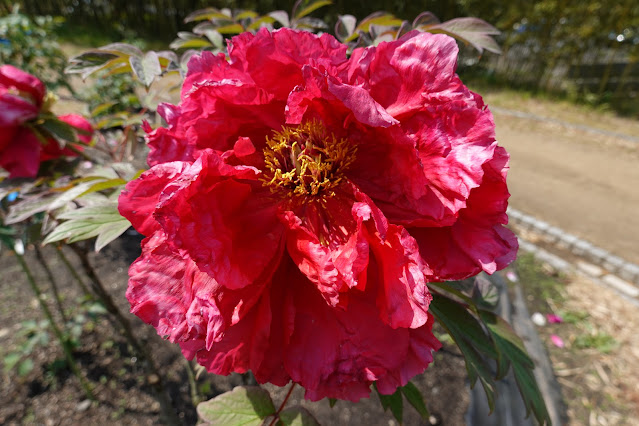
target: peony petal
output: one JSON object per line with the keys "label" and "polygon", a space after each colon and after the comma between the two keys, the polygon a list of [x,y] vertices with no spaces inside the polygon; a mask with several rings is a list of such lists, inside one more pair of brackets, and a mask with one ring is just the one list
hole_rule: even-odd
{"label": "peony petal", "polygon": [[2,65],[0,68],[0,87],[11,87],[15,88],[19,91],[29,94],[34,104],[39,108],[42,104],[46,91],[44,83],[34,76],[11,65]]}
{"label": "peony petal", "polygon": [[39,160],[41,147],[41,143],[29,128],[20,128],[15,134],[12,140],[5,149],[0,152],[0,166],[9,172],[10,178],[27,177],[25,178],[35,177],[38,173],[40,162]]}
{"label": "peony petal", "polygon": [[131,267],[129,273],[130,277],[127,297],[131,305],[131,312],[156,328],[159,334],[173,342],[184,343],[193,352],[209,349],[224,338],[227,329],[243,320],[261,297],[264,285],[257,285],[238,292],[230,292],[209,276],[199,270],[193,261],[182,253],[174,251],[167,242],[165,234],[161,230],[142,242],[142,255]]}
{"label": "peony petal", "polygon": [[454,39],[445,35],[412,31],[396,41],[380,44],[376,47],[365,48],[366,52],[358,49],[354,52],[349,71],[350,81],[365,82],[373,98],[395,118],[423,107],[426,98],[439,95],[455,97],[454,90],[459,87],[451,87],[450,81],[454,78],[458,51],[457,45]]}
{"label": "peony petal", "polygon": [[332,306],[347,303],[346,299],[340,301],[340,294],[352,288],[365,286],[365,276],[361,276],[368,265],[369,247],[363,232],[363,222],[369,220],[371,215],[371,208],[364,203],[356,202],[352,193],[326,198],[324,203],[310,203],[294,211],[284,211],[280,218],[287,228],[287,251],[300,270],[311,282],[315,283],[325,299]]}
{"label": "peony petal", "polygon": [[[356,401],[369,396],[371,383],[377,380],[382,386],[384,393],[393,393],[398,386],[403,386],[416,374],[422,372],[433,359],[431,351],[439,348],[439,343],[431,333],[432,318],[420,328],[413,330],[403,328],[393,329],[379,319],[375,298],[377,290],[375,285],[367,285],[365,292],[356,291],[351,295],[348,306],[344,309],[334,309],[325,304],[319,292],[296,268],[291,268],[287,281],[289,290],[292,294],[288,315],[291,319],[290,334],[285,352],[285,365],[293,380],[301,384],[306,390],[306,399],[317,400],[327,397]],[[370,269],[369,274],[376,274],[375,269]]]}
{"label": "peony petal", "polygon": [[163,190],[172,182],[182,177],[181,175],[190,164],[176,161],[157,165],[145,172],[137,179],[130,181],[122,192],[119,197],[118,207],[120,214],[129,220],[137,231],[144,235],[149,236],[160,229],[160,225],[153,216],[153,214],[160,200],[160,196]]}
{"label": "peony petal", "polygon": [[181,179],[174,181],[164,189],[155,217],[176,247],[186,250],[201,270],[208,273],[225,286],[231,289],[242,288],[256,281],[265,279],[262,275],[272,273],[272,263],[278,260],[283,237],[283,228],[276,216],[277,206],[257,179],[256,169],[246,167],[235,167],[224,164],[218,155],[209,150],[204,152],[193,165],[183,171]]}
{"label": "peony petal", "polygon": [[501,225],[507,223],[506,208],[509,195],[505,181],[505,176],[508,169],[508,156],[503,148],[499,147],[495,149],[495,157],[484,166],[484,178],[481,186],[472,190],[468,200],[468,207],[460,211],[459,218],[452,226],[437,228],[409,228],[410,233],[418,242],[423,259],[440,279],[463,279],[483,271],[492,273],[507,266],[515,259],[518,246],[517,240],[513,233]]}

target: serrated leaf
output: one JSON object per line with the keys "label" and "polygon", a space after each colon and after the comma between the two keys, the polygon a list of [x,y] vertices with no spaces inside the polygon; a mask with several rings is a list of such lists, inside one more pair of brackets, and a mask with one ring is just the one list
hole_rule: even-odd
{"label": "serrated leaf", "polygon": [[260,387],[254,386],[239,386],[230,391],[222,394],[215,397],[210,400],[198,404],[197,409],[198,415],[200,419],[213,425],[228,425],[259,426],[266,417],[275,414],[275,408],[268,392]]}
{"label": "serrated leaf", "polygon": [[393,415],[401,425],[403,421],[403,403],[402,394],[399,388],[391,395],[387,395],[381,394],[375,384],[375,389],[378,394],[381,403],[385,412],[389,407]]}
{"label": "serrated leaf", "polygon": [[[295,7],[293,15],[294,20],[298,20],[308,15],[314,11],[322,7],[332,4],[332,1],[328,0],[317,0],[312,2],[306,6],[301,10],[298,13]],[[301,5],[301,2],[297,3]]]}
{"label": "serrated leaf", "polygon": [[419,390],[412,382],[408,382],[405,386],[401,387],[400,389],[402,393],[408,402],[413,406],[423,419],[427,419],[430,415],[425,403],[423,396]]}
{"label": "serrated leaf", "polygon": [[523,400],[526,408],[527,416],[532,411],[540,424],[550,424],[551,420],[541,393],[537,384],[533,371],[535,367],[534,363],[529,356],[521,339],[516,334],[512,328],[505,320],[494,313],[486,310],[479,310],[480,315],[489,330],[499,352],[500,361],[504,359],[506,364],[510,364]]}
{"label": "serrated leaf", "polygon": [[320,426],[319,422],[318,422],[308,410],[300,406],[294,406],[284,410],[279,413],[279,418],[281,422],[284,426]]}

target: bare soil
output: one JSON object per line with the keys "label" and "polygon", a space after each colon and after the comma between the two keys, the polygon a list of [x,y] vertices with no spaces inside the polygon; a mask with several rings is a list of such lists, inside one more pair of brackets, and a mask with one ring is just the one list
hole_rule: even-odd
{"label": "bare soil", "polygon": [[[639,264],[639,143],[564,126],[550,121],[546,122],[515,117],[509,114],[495,112],[495,117],[498,139],[511,155],[508,183],[511,194],[510,204],[515,208],[578,236],[631,262]],[[499,93],[486,95],[487,104],[504,107],[520,106],[524,111],[573,124],[588,125],[598,130],[609,130],[635,137],[639,136],[639,122],[565,104],[526,99],[513,94],[509,98]]]}
{"label": "bare soil", "polygon": [[[639,326],[639,308],[613,291],[581,275],[563,276],[549,266],[535,262],[529,254],[520,258],[512,269],[516,272],[526,295],[530,313],[555,314],[562,318],[562,322],[536,327],[540,337],[546,344],[556,377],[559,383],[566,408],[567,425],[615,426],[636,426],[639,415],[639,340],[636,331]],[[560,347],[552,342],[551,335],[556,335],[563,341],[564,347]]]}
{"label": "bare soil", "polygon": [[[35,346],[29,357],[34,363],[33,371],[21,377],[15,369],[3,369],[0,378],[0,425],[32,424],[57,425],[92,424],[152,425],[161,424],[160,405],[148,383],[150,378],[142,363],[110,320],[108,313],[83,323],[79,346],[74,351],[84,375],[94,387],[98,402],[91,403],[82,392],[78,379],[64,366],[62,349],[51,335],[48,344]],[[152,327],[144,324],[128,312],[128,304],[125,297],[128,267],[139,253],[139,237],[125,236],[108,246],[92,260],[102,281],[130,322],[141,341],[149,347],[155,361],[161,368],[175,409],[184,425],[196,424],[197,416],[192,401],[185,361],[177,346],[159,338]],[[453,346],[448,345],[435,355],[435,361],[423,375],[412,380],[422,391],[436,424],[462,426],[469,399],[464,361]],[[24,321],[44,319],[20,267],[11,253],[4,249],[0,254],[0,268],[3,272],[0,284],[3,296],[0,302],[0,360],[19,349],[27,339],[20,332],[25,329]],[[397,425],[390,412],[384,412],[377,398],[373,397],[355,404],[340,401],[332,409],[326,400],[316,403],[303,402],[322,424],[377,425]],[[61,261],[49,246],[43,251],[63,294],[65,311],[69,317],[84,313],[78,306],[83,294]],[[197,378],[197,389],[202,398],[209,399],[238,385],[250,383],[250,377],[236,374],[226,377],[204,373]],[[31,250],[27,250],[26,258],[46,296],[46,301],[60,323],[60,315],[56,312],[46,277]],[[404,407],[405,425],[430,425],[410,407]],[[287,388],[270,388],[277,407],[283,398]],[[301,389],[296,390],[289,405],[302,400]],[[68,258],[74,259],[74,254],[68,251]],[[74,260],[74,265],[80,271],[80,265]]]}

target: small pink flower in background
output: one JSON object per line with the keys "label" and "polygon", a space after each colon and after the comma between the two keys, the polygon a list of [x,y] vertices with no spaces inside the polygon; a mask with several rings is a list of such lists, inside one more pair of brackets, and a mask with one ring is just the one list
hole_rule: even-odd
{"label": "small pink flower in background", "polygon": [[562,338],[557,335],[553,334],[550,337],[552,343],[556,346],[560,348],[564,348],[565,346],[565,344]]}
{"label": "small pink flower in background", "polygon": [[518,282],[519,280],[518,276],[517,275],[514,271],[510,270],[506,272],[506,277],[509,281],[514,282]]}
{"label": "small pink flower in background", "polygon": [[[61,148],[56,140],[50,139],[45,142],[41,141],[29,126],[41,114],[46,92],[44,84],[34,76],[10,65],[1,65],[0,70],[0,166],[9,172],[10,177],[36,177],[41,162],[65,156],[78,156],[77,152],[69,147]],[[90,133],[86,134],[77,133],[81,143],[87,144],[91,141],[92,125],[83,117],[75,113],[58,117],[62,121]],[[74,144],[76,149],[82,149],[79,144]]]}
{"label": "small pink flower in background", "polygon": [[555,314],[546,314],[546,318],[549,323],[552,324],[562,323],[563,321],[563,319],[559,316]]}
{"label": "small pink flower in background", "polygon": [[262,29],[255,35],[246,32],[230,40],[228,57],[207,52],[191,57],[179,106],[163,104],[158,110],[168,125],[154,130],[147,125],[151,169],[129,184],[120,197],[119,210],[145,238],[141,256],[131,267],[127,296],[134,314],[155,327],[160,335],[180,345],[184,354],[218,375],[252,370],[258,382],[283,385],[292,380],[306,388],[306,398],[313,400],[329,397],[356,401],[369,395],[372,382],[382,394],[391,394],[434,361],[432,352],[441,346],[432,333],[433,317],[428,310],[432,297],[427,286],[428,281],[459,279],[504,268],[515,258],[518,242],[506,224],[508,154],[495,142],[493,118],[480,97],[467,89],[455,74],[457,43],[448,36],[411,32],[396,41],[356,50],[347,58],[346,47],[331,36],[283,29],[272,32]]}

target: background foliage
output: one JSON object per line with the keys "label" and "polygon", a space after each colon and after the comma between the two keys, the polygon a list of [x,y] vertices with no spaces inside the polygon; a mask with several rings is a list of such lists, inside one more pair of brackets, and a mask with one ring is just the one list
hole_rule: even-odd
{"label": "background foliage", "polygon": [[[461,73],[472,74],[490,82],[561,94],[592,104],[606,103],[623,113],[639,113],[639,3],[635,0],[620,0],[612,3],[601,0],[541,0],[535,1],[515,0],[508,2],[493,0],[455,0],[412,2],[393,0],[335,0],[332,7],[320,9],[314,15],[325,20],[331,29],[339,14],[348,13],[360,19],[377,10],[389,11],[401,19],[411,20],[424,10],[429,10],[443,21],[464,16],[474,16],[493,24],[502,32],[499,42],[505,53],[499,57],[489,54],[480,59],[471,49],[463,53],[460,69]],[[132,28],[139,37],[148,37],[170,42],[177,31],[190,30],[192,26],[183,22],[184,17],[196,9],[208,7],[254,10],[261,14],[279,9],[290,11],[294,0],[240,0],[228,1],[180,0],[92,0],[71,2],[63,0],[21,0],[24,10],[31,15],[64,15],[69,24],[82,26],[124,38],[130,37]]]}

